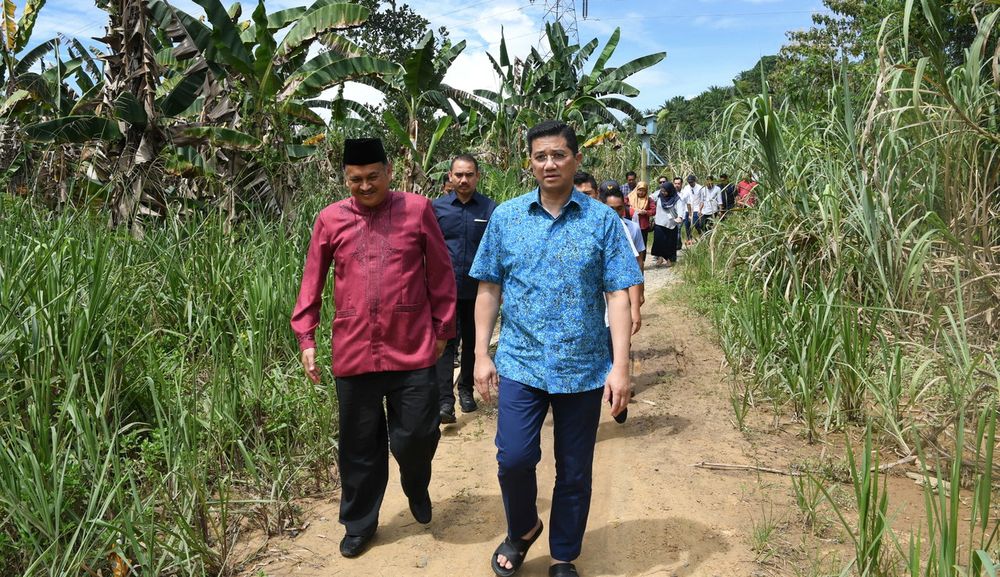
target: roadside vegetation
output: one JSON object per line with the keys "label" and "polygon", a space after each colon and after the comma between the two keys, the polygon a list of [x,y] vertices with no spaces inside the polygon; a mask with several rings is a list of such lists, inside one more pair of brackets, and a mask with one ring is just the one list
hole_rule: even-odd
{"label": "roadside vegetation", "polygon": [[[0,573],[7,575],[233,575],[256,554],[239,548],[246,533],[283,534],[302,527],[295,498],[336,487],[337,404],[331,386],[312,386],[301,374],[289,321],[312,219],[320,207],[343,196],[337,154],[343,137],[381,133],[395,157],[397,186],[434,195],[451,154],[472,150],[483,160],[483,188],[500,202],[530,186],[521,144],[525,127],[552,116],[572,122],[585,141],[585,170],[618,176],[640,165],[630,78],[665,58],[661,52],[623,63],[614,58],[621,32],[573,46],[560,26],[548,27],[549,52],[513,59],[503,43],[492,63],[501,89],[463,93],[442,80],[465,46],[405,7],[379,1],[324,1],[270,13],[263,3],[225,7],[217,0],[197,0],[207,17],[197,18],[159,0],[100,0],[109,22],[102,45],[63,36],[33,42],[30,32],[45,0],[4,1],[0,118],[0,400]],[[841,524],[855,551],[843,575],[995,575],[998,549],[993,457],[1000,371],[1000,113],[999,11],[994,2],[828,2],[843,20],[819,18],[815,30],[792,38],[791,47],[701,100],[665,103],[656,147],[675,173],[756,172],[760,207],[732,214],[685,257],[684,273],[716,326],[735,377],[731,397],[734,425],[742,429],[754,410],[795,415],[809,444],[843,431],[856,442],[839,478],[849,490],[835,492],[821,467],[795,479],[794,492],[806,524]],[[915,460],[926,476],[969,492],[927,490],[925,528],[911,538],[888,529],[885,485],[876,450]],[[347,81],[363,82],[385,93],[385,104],[371,107],[344,97]],[[769,510],[754,531],[754,549],[765,555],[776,521]]]}
{"label": "roadside vegetation", "polygon": [[[867,22],[874,44],[866,60],[830,60],[833,82],[820,101],[777,97],[764,77],[758,95],[737,99],[718,120],[711,136],[675,147],[678,174],[729,168],[739,176],[752,171],[759,179],[757,208],[734,212],[686,257],[684,273],[704,311],[712,316],[734,378],[731,395],[734,424],[742,429],[751,410],[793,415],[802,425],[803,439],[812,444],[835,432],[847,432],[852,502],[846,511],[825,490],[821,476],[796,481],[795,494],[809,523],[814,521],[818,503],[828,502],[857,550],[845,574],[932,576],[997,574],[997,503],[993,486],[995,433],[1000,383],[1000,219],[1000,90],[1000,54],[997,42],[999,9],[984,2],[972,6],[929,1],[905,2]],[[896,535],[890,528],[886,487],[877,454],[880,449],[901,460],[909,457],[927,478],[926,526],[913,535]],[[797,60],[803,72],[816,62]]]}

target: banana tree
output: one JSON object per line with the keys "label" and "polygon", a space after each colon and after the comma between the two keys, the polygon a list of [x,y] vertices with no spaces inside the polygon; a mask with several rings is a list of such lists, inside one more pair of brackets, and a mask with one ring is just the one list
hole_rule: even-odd
{"label": "banana tree", "polygon": [[16,82],[12,82],[17,76],[16,70],[20,63],[16,56],[26,47],[29,41],[39,12],[45,4],[45,0],[27,0],[20,18],[15,20],[16,6],[12,0],[3,0],[2,26],[0,24],[0,53],[2,53],[2,70],[0,70],[0,79],[5,85],[5,95],[9,96],[16,87]]}
{"label": "banana tree", "polygon": [[507,147],[515,146],[514,134],[520,134],[524,128],[542,118],[558,118],[575,123],[577,131],[585,138],[607,125],[621,129],[626,128],[624,118],[638,123],[643,115],[626,99],[638,96],[639,90],[627,82],[637,73],[658,63],[667,55],[663,52],[639,57],[618,67],[607,66],[620,41],[620,28],[614,31],[588,72],[584,70],[600,44],[596,37],[581,47],[571,43],[560,23],[546,25],[546,32],[551,53],[545,57],[534,48],[524,60],[511,60],[507,53],[505,38],[501,40],[500,60],[490,59],[501,82],[499,91],[482,90],[474,92],[481,106],[476,109],[488,128],[487,134],[500,138]]}
{"label": "banana tree", "polygon": [[[435,149],[450,126],[460,117],[452,102],[461,103],[474,99],[472,95],[445,84],[444,78],[453,63],[466,46],[465,40],[453,45],[448,40],[438,46],[432,33],[428,33],[413,48],[396,74],[382,78],[370,83],[384,92],[397,95],[404,105],[405,117],[400,119],[388,109],[383,112],[382,119],[404,147],[403,190],[420,190],[428,182],[428,174],[432,168]],[[423,119],[429,116],[437,116],[436,124],[428,139],[423,130]]]}
{"label": "banana tree", "polygon": [[547,34],[552,53],[548,60],[541,64],[540,70],[545,80],[542,84],[556,96],[550,100],[556,107],[556,115],[566,120],[574,120],[589,128],[604,123],[625,129],[624,123],[613,112],[621,113],[631,122],[642,122],[642,113],[625,99],[638,96],[639,90],[627,82],[629,78],[641,71],[657,64],[665,58],[666,52],[661,52],[636,58],[618,67],[609,67],[608,64],[619,44],[621,33],[619,27],[613,32],[588,73],[582,73],[588,61],[600,44],[596,38],[582,47],[569,44],[568,37],[560,24],[547,25]]}
{"label": "banana tree", "polygon": [[[198,0],[206,14],[207,23],[173,7],[163,0],[114,0],[103,5],[112,19],[104,40],[109,46],[103,82],[95,83],[84,102],[24,128],[30,139],[45,143],[82,145],[95,142],[100,144],[86,155],[86,174],[95,184],[112,186],[114,221],[137,229],[137,216],[143,213],[163,214],[167,189],[182,190],[185,197],[206,195],[220,198],[233,217],[238,203],[258,201],[279,211],[287,203],[286,191],[294,189],[294,163],[317,153],[318,148],[309,144],[328,129],[315,108],[331,108],[335,118],[344,118],[362,107],[341,98],[322,98],[324,91],[365,76],[395,74],[397,65],[365,56],[360,49],[336,34],[336,30],[358,25],[369,15],[367,10],[354,4],[319,0],[312,5],[267,13],[261,0],[249,21],[241,21],[239,4],[227,11],[218,0]],[[307,57],[315,42],[323,42],[329,49],[311,58]],[[72,62],[74,74],[89,67],[85,57]],[[165,171],[150,179],[148,170]],[[284,37],[278,42],[274,37],[284,29]]]}
{"label": "banana tree", "polygon": [[15,19],[17,7],[12,0],[3,0],[0,28],[0,81],[3,85],[2,102],[0,106],[0,174],[7,174],[9,182],[16,185],[23,179],[22,168],[25,158],[22,142],[19,136],[20,121],[13,112],[26,109],[32,99],[32,93],[24,88],[31,78],[26,77],[31,67],[53,47],[53,40],[41,44],[19,59],[19,55],[29,42],[39,10],[44,6],[46,0],[27,0],[20,18]]}
{"label": "banana tree", "polygon": [[502,31],[498,59],[491,54],[487,55],[500,82],[499,90],[478,89],[473,92],[475,98],[467,103],[474,118],[477,122],[484,145],[484,153],[493,155],[491,162],[504,169],[519,165],[523,146],[522,136],[525,128],[537,123],[545,113],[544,107],[548,105],[542,93],[536,89],[538,67],[534,63],[534,55],[529,55],[527,60],[511,59],[507,48],[505,35]]}
{"label": "banana tree", "polygon": [[[398,65],[371,56],[336,32],[361,25],[370,15],[368,9],[353,3],[319,0],[310,6],[287,9],[268,14],[263,1],[259,1],[249,21],[239,22],[239,12],[229,13],[218,0],[199,0],[211,27],[159,0],[150,0],[164,28],[176,43],[175,57],[204,63],[208,73],[198,105],[197,121],[192,124],[176,126],[173,130],[175,142],[198,147],[208,162],[228,177],[227,208],[234,211],[236,190],[242,190],[280,210],[287,204],[292,186],[273,186],[276,181],[290,182],[294,175],[294,163],[315,156],[321,148],[311,144],[327,131],[327,123],[314,109],[332,109],[334,120],[347,122],[351,111],[364,112],[361,106],[340,97],[324,98],[325,93],[352,80],[396,74]],[[326,50],[309,59],[310,48],[320,42]],[[280,42],[274,37],[287,28]]]}

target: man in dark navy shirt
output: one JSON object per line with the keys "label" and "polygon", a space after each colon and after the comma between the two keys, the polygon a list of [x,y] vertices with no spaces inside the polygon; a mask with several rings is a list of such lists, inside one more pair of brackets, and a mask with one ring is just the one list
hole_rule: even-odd
{"label": "man in dark navy shirt", "polygon": [[449,252],[456,278],[458,335],[449,341],[437,364],[437,375],[440,391],[440,413],[441,423],[455,423],[454,362],[458,346],[461,341],[460,377],[458,381],[459,403],[463,412],[468,413],[477,410],[477,405],[473,395],[473,378],[475,335],[474,310],[479,281],[468,275],[488,221],[496,206],[495,202],[476,191],[480,174],[477,160],[472,155],[464,154],[453,158],[449,175],[454,187],[453,191],[441,196],[432,203]]}

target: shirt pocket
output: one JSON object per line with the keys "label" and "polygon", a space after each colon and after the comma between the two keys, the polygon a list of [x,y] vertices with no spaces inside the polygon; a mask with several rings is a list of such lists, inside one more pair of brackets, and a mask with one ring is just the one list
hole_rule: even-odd
{"label": "shirt pocket", "polygon": [[[488,220],[475,218],[469,224],[469,238],[474,248],[478,248],[484,235],[486,228],[488,224]],[[474,254],[469,256],[469,263],[471,266],[471,261]]]}

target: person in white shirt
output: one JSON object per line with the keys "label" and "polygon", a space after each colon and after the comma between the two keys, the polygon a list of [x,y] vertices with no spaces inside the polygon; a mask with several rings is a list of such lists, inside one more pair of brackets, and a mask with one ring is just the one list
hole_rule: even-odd
{"label": "person in white shirt", "polygon": [[700,190],[698,212],[700,216],[696,223],[697,232],[703,233],[711,227],[714,216],[720,209],[722,202],[722,189],[714,185],[714,176],[709,175],[706,180],[706,184]]}
{"label": "person in white shirt", "polygon": [[652,255],[657,258],[657,263],[664,264],[668,267],[672,266],[676,263],[679,237],[678,231],[687,211],[687,204],[679,195],[672,182],[663,182],[658,190],[651,198],[656,204],[656,211],[654,217],[654,224],[653,243],[651,251]]}
{"label": "person in white shirt", "polygon": [[681,198],[686,206],[683,225],[687,239],[686,244],[693,244],[694,240],[693,234],[691,230],[693,223],[697,231],[699,218],[700,196],[702,187],[698,185],[696,176],[692,174],[687,177],[687,184],[679,193]]}
{"label": "person in white shirt", "polygon": [[[672,180],[673,185],[678,195],[684,187],[683,179],[678,176],[674,176]],[[681,234],[683,227],[679,226],[676,229],[677,237],[676,242],[678,251],[682,250],[684,247]],[[682,219],[686,216],[687,212],[682,213]]]}

